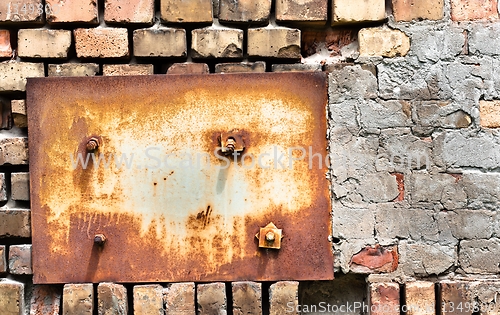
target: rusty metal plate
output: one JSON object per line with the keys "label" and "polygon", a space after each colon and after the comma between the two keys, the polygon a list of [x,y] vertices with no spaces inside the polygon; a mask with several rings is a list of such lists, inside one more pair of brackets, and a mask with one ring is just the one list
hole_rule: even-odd
{"label": "rusty metal plate", "polygon": [[[326,178],[326,109],[327,97],[326,76],[321,73],[275,73],[271,74],[235,74],[213,75],[59,78],[29,79],[27,84],[34,276],[34,283],[99,282],[149,282],[267,280],[320,280],[333,278],[333,257],[328,237],[331,233],[329,183]],[[260,248],[256,234],[271,221],[282,231],[280,248]]]}

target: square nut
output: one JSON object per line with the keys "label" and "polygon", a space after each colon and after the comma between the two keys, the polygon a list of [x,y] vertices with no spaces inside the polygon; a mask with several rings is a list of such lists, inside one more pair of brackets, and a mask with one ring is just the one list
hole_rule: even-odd
{"label": "square nut", "polygon": [[282,229],[278,229],[272,222],[263,228],[260,228],[260,232],[256,236],[259,240],[259,248],[281,249]]}

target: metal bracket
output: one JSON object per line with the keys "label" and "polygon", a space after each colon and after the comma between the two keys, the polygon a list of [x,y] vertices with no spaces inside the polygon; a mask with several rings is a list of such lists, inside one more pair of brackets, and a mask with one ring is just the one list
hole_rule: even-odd
{"label": "metal bracket", "polygon": [[260,232],[256,234],[256,237],[259,241],[259,248],[277,249],[281,249],[281,240],[283,237],[282,233],[282,229],[278,229],[271,221],[269,224],[262,228],[260,228]]}

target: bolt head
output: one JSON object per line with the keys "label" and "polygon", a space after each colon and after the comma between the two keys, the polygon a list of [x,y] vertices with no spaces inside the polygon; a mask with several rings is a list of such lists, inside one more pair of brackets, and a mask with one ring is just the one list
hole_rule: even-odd
{"label": "bolt head", "polygon": [[98,140],[94,138],[90,138],[92,139],[88,140],[86,147],[87,151],[94,151],[98,148],[99,144],[98,145]]}
{"label": "bolt head", "polygon": [[271,242],[273,242],[275,239],[275,234],[273,232],[269,231],[270,232],[267,232],[265,237],[266,239],[266,241]]}

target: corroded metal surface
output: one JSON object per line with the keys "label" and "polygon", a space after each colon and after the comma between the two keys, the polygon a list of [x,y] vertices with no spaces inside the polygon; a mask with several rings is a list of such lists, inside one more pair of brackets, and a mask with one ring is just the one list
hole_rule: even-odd
{"label": "corroded metal surface", "polygon": [[[27,90],[33,242],[34,283],[92,282],[139,282],[269,280],[317,280],[333,278],[333,260],[330,242],[330,210],[329,189],[324,162],[326,154],[326,108],[327,99],[326,76],[321,73],[278,73],[272,74],[244,74],[169,76],[58,78],[28,79]],[[255,236],[270,221],[284,231],[280,250],[260,248]],[[221,143],[228,143],[245,155],[228,161],[219,147]],[[85,169],[82,165],[87,156],[90,161]],[[222,139],[229,135],[235,140]]]}

